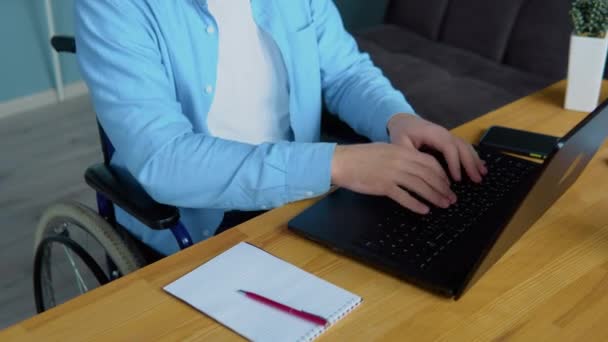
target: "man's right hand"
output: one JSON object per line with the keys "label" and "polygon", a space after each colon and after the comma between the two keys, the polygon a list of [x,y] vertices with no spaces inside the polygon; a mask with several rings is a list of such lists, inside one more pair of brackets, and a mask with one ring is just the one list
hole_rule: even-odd
{"label": "man's right hand", "polygon": [[435,158],[418,150],[385,143],[337,146],[332,161],[332,168],[331,175],[333,184],[364,194],[386,196],[392,199],[408,209],[420,214],[426,214],[431,209],[410,194],[412,192],[438,207],[446,208],[457,201],[456,195],[451,191],[448,176]]}

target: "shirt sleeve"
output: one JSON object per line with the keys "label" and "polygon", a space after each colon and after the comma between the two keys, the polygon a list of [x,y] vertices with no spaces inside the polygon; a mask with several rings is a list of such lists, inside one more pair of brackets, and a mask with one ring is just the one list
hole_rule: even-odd
{"label": "shirt sleeve", "polygon": [[389,81],[378,68],[374,66],[368,54],[360,52],[354,38],[345,30],[339,13],[332,0],[311,0],[312,19],[316,26],[320,55],[322,79],[322,84],[326,104],[330,112],[335,113],[358,133],[366,136],[373,141],[388,141],[387,124],[394,114],[403,113],[415,114],[414,110],[406,100],[403,94],[393,88]]}
{"label": "shirt sleeve", "polygon": [[193,131],[193,126],[183,113],[173,85],[159,49],[153,16],[149,13],[144,1],[116,0],[76,0],[76,39],[79,65],[90,90],[99,121],[127,169],[153,198],[159,202],[180,207],[193,208],[213,208],[247,210],[266,209],[326,192],[330,188],[331,166],[335,144],[285,142],[255,146],[221,139]]}

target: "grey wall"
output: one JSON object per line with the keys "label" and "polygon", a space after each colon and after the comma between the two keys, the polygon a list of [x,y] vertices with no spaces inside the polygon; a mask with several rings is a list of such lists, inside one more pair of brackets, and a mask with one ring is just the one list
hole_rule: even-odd
{"label": "grey wall", "polygon": [[[0,59],[0,102],[23,96],[29,95],[50,89],[54,84],[49,48],[46,19],[44,13],[44,4],[42,0],[0,0]],[[56,29],[58,33],[73,33],[72,9],[73,0],[53,0],[53,4],[56,21]],[[79,80],[80,76],[73,56],[62,56],[61,61],[63,69],[63,75],[66,84]]]}
{"label": "grey wall", "polygon": [[[50,56],[46,19],[44,15],[44,0],[0,0],[0,66],[0,102],[45,91],[55,87]],[[347,28],[355,30],[381,22],[388,0],[335,0],[344,18]],[[72,9],[74,0],[52,0],[56,24],[56,30],[58,34],[73,34],[73,20]],[[65,85],[81,79],[74,56],[66,55],[60,55]]]}

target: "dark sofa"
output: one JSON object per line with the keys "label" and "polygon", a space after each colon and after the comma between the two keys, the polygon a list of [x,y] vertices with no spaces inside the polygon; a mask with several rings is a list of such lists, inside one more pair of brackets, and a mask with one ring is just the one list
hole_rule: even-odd
{"label": "dark sofa", "polygon": [[[500,1],[482,0],[390,0],[383,24],[354,33],[361,49],[369,53],[374,61],[384,72],[396,88],[400,89],[420,115],[447,128],[452,128],[547,86],[556,81],[566,77],[569,41],[572,29],[568,13],[572,0],[504,0]],[[347,128],[326,117],[323,124],[334,131],[347,132]]]}

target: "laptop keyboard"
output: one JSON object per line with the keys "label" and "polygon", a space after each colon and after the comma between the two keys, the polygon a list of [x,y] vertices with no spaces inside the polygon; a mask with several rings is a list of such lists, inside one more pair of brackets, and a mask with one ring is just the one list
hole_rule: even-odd
{"label": "laptop keyboard", "polygon": [[481,184],[477,184],[467,179],[460,182],[452,182],[452,189],[458,197],[458,202],[446,209],[433,207],[428,215],[418,215],[404,208],[397,208],[381,222],[377,222],[377,229],[372,229],[358,239],[358,245],[376,254],[393,259],[401,263],[410,263],[423,270],[458,240],[489,210],[496,205],[536,168],[535,166],[501,154],[484,151],[479,151],[480,157],[486,161],[489,172],[484,178]]}

